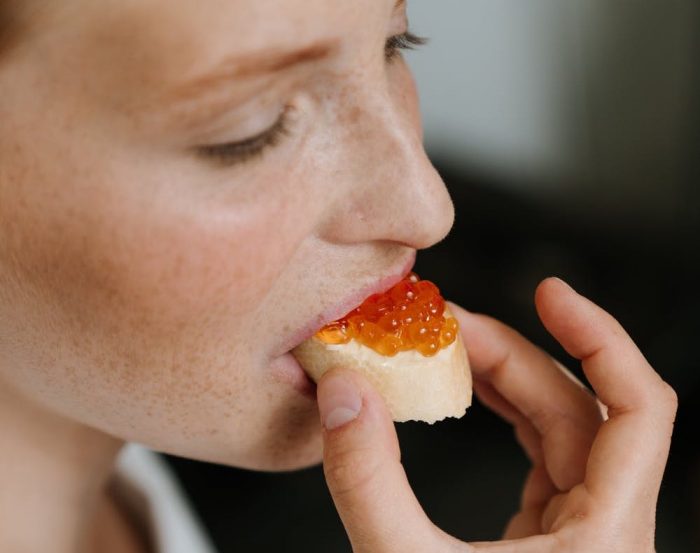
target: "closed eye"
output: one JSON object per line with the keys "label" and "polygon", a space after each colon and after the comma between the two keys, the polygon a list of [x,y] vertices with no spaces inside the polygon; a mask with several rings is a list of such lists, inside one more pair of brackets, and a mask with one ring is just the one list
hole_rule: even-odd
{"label": "closed eye", "polygon": [[[196,152],[198,156],[222,166],[228,166],[248,161],[261,155],[268,149],[276,146],[289,131],[287,121],[287,110],[285,109],[277,120],[270,128],[256,135],[241,141],[223,143],[198,146]],[[390,37],[386,40],[384,52],[386,61],[390,62],[397,58],[402,50],[409,50],[414,49],[427,43],[427,39],[408,31]]]}
{"label": "closed eye", "polygon": [[204,145],[196,148],[196,153],[201,157],[223,166],[227,166],[248,161],[263,154],[268,149],[276,146],[289,131],[288,126],[288,109],[285,109],[271,127],[256,135],[241,141],[230,142],[218,144]]}

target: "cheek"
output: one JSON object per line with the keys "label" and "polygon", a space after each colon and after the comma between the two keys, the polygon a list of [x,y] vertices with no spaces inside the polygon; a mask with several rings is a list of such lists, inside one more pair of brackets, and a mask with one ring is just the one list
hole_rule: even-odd
{"label": "cheek", "polygon": [[[47,156],[48,148],[41,159],[15,155],[11,167],[6,166],[0,186],[0,279],[15,283],[3,289],[17,291],[8,296],[10,303],[24,297],[34,298],[37,327],[51,324],[58,330],[97,345],[108,355],[124,351],[143,358],[189,342],[205,356],[217,341],[227,344],[251,344],[246,335],[247,320],[284,266],[297,237],[278,213],[274,201],[244,209],[232,209],[183,198],[143,175],[118,174],[97,166],[69,162],[72,156]],[[17,310],[21,317],[28,317],[27,311]]]}
{"label": "cheek", "polygon": [[251,313],[272,284],[296,246],[297,239],[290,225],[284,222],[271,203],[261,208],[228,211],[208,206],[188,207],[164,198],[134,198],[116,183],[83,182],[74,178],[67,193],[22,194],[21,186],[7,204],[15,208],[3,217],[7,249],[3,258],[13,260],[15,272],[39,294],[72,315],[82,317],[86,325],[94,325],[99,318],[110,318],[147,329],[170,331],[172,327],[221,318],[232,321]]}
{"label": "cheek", "polygon": [[[0,369],[25,390],[55,410],[115,434],[179,454],[233,464],[274,467],[316,460],[318,423],[313,402],[266,379],[259,352],[265,348],[264,337],[250,322],[265,323],[269,317],[255,309],[278,279],[308,230],[284,209],[291,198],[269,199],[259,206],[234,210],[219,198],[216,203],[180,202],[164,195],[145,198],[116,183],[132,181],[82,172],[76,165],[60,175],[39,172],[36,165],[27,164],[14,171],[13,188],[0,184],[0,309],[19,316],[1,327],[0,336],[16,336],[16,343],[1,347]],[[299,412],[296,422],[276,419],[271,415]],[[33,183],[42,183],[40,195]]]}

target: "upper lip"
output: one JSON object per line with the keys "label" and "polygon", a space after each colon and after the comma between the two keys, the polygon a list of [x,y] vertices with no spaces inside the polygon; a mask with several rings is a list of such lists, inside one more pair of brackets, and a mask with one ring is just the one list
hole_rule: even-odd
{"label": "upper lip", "polygon": [[384,292],[402,280],[410,271],[415,263],[415,250],[409,258],[377,280],[354,291],[345,297],[342,301],[335,304],[319,314],[297,332],[287,343],[283,351],[288,351],[312,336],[321,328],[327,324],[345,315],[360,304],[370,295]]}

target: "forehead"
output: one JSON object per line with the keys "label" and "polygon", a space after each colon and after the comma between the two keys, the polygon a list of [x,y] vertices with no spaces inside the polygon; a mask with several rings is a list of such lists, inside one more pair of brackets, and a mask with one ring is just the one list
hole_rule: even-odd
{"label": "forehead", "polygon": [[65,43],[73,45],[86,58],[93,58],[101,67],[137,69],[141,70],[142,76],[168,80],[193,76],[226,55],[271,50],[296,49],[315,42],[330,41],[377,31],[377,26],[385,22],[390,2],[379,0],[220,0],[87,0],[69,0],[59,6],[54,5],[47,11],[46,22]]}

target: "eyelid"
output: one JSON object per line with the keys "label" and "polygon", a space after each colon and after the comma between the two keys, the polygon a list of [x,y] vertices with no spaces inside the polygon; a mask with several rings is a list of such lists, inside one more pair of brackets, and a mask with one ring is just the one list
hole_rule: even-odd
{"label": "eyelid", "polygon": [[289,106],[281,110],[280,115],[270,127],[255,135],[243,140],[223,143],[198,146],[195,153],[206,159],[212,160],[226,166],[247,161],[262,154],[265,150],[278,144],[281,139],[289,132],[288,124]]}

